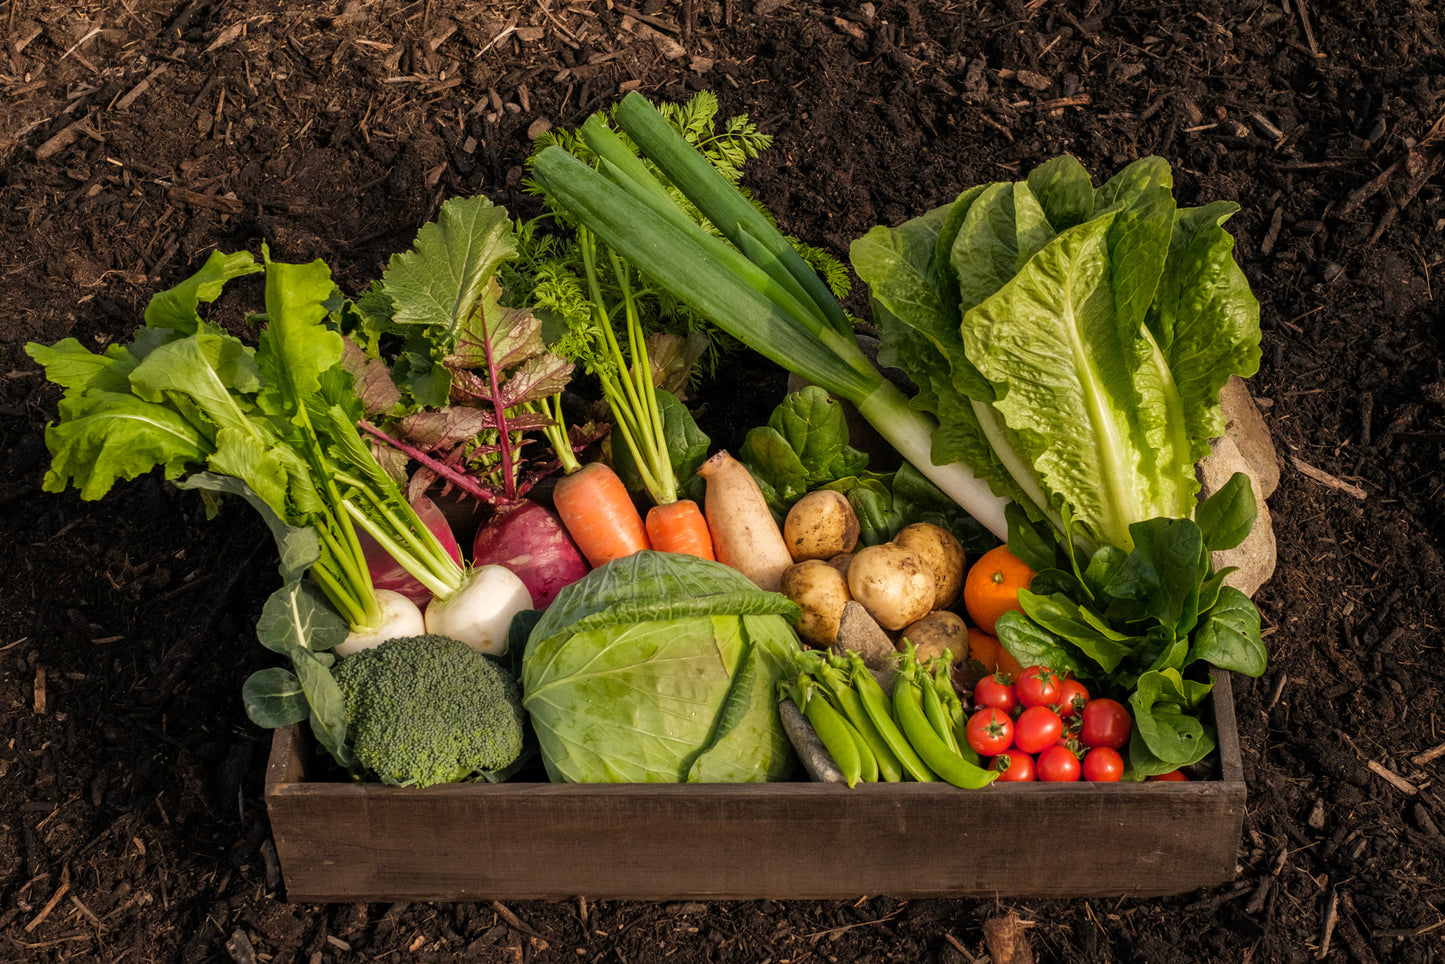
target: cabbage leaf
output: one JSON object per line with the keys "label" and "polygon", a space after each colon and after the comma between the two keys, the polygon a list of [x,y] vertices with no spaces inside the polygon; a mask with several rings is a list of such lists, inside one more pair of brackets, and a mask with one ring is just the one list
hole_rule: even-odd
{"label": "cabbage leaf", "polygon": [[550,778],[559,782],[754,782],[787,779],[797,762],[777,716],[774,692],[799,645],[791,624],[799,610],[783,595],[760,591],[734,568],[684,555],[646,551],[604,565],[561,591],[530,632],[521,665],[524,698]]}

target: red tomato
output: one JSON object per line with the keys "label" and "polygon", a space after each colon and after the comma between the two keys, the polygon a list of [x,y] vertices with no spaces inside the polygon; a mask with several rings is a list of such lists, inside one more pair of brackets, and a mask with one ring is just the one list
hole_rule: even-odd
{"label": "red tomato", "polygon": [[1123,704],[1109,698],[1101,698],[1088,701],[1082,712],[1081,742],[1090,747],[1108,747],[1119,751],[1128,744],[1132,730],[1132,723],[1128,710]]}
{"label": "red tomato", "polygon": [[1060,715],[1066,719],[1077,717],[1090,698],[1088,691],[1084,684],[1073,678],[1066,678],[1060,682],[1057,704]]}
{"label": "red tomato", "polygon": [[969,745],[982,756],[992,756],[1008,750],[1013,744],[1014,732],[1014,725],[1007,712],[996,708],[985,708],[977,711],[968,719],[966,726],[966,738]]}
{"label": "red tomato", "polygon": [[979,708],[994,708],[1010,714],[1017,704],[1014,688],[1007,675],[996,673],[981,678],[973,689],[973,698],[975,706]]}
{"label": "red tomato", "polygon": [[1046,706],[1032,706],[1024,709],[1015,722],[1014,727],[1014,742],[1016,747],[1026,753],[1039,753],[1049,746],[1057,745],[1063,734],[1063,721],[1055,711]]}
{"label": "red tomato", "polygon": [[1029,666],[1021,673],[1015,683],[1015,690],[1019,705],[1024,707],[1047,706],[1058,702],[1062,678],[1047,667],[1039,666]]}
{"label": "red tomato", "polygon": [[1000,773],[997,782],[1032,782],[1036,780],[1036,765],[1033,757],[1018,750],[1010,750],[997,755],[990,761],[989,768]]}
{"label": "red tomato", "polygon": [[1081,765],[1079,759],[1067,746],[1056,744],[1046,748],[1039,753],[1036,760],[1037,780],[1044,782],[1068,782],[1079,781],[1081,774]]}
{"label": "red tomato", "polygon": [[1175,770],[1167,773],[1155,775],[1147,777],[1147,781],[1162,782],[1188,782],[1190,778],[1181,770]]}
{"label": "red tomato", "polygon": [[1117,782],[1122,779],[1124,768],[1123,759],[1117,751],[1108,747],[1095,747],[1088,751],[1082,761],[1082,779],[1092,782]]}

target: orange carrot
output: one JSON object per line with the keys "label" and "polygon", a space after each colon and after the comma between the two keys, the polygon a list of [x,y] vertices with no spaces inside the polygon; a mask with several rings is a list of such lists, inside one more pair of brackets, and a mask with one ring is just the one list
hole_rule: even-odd
{"label": "orange carrot", "polygon": [[647,513],[646,526],[652,548],[661,551],[690,554],[708,560],[715,560],[714,548],[705,517],[696,503],[688,498],[656,505]]}
{"label": "orange carrot", "polygon": [[591,462],[564,476],[558,481],[553,494],[554,506],[572,538],[594,568],[611,561],[651,547],[643,520],[622,481],[610,467],[600,462]]}

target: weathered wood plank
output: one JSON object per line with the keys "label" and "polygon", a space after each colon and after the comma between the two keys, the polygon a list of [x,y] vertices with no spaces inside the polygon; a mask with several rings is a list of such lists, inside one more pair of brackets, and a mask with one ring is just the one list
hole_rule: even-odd
{"label": "weathered wood plank", "polygon": [[[803,782],[765,785],[569,785],[538,783],[439,786],[424,790],[306,781],[301,731],[295,728],[277,731],[268,768],[266,798],[289,901],[473,900],[485,897],[538,898],[845,898],[868,894],[903,896],[1159,896],[1219,884],[1233,876],[1246,798],[1228,683],[1224,678],[1215,695],[1223,780],[1182,783],[1116,784],[1017,784],[973,792],[938,785],[878,784],[848,788]],[[1078,849],[1080,859],[1057,860],[1058,847]]]}

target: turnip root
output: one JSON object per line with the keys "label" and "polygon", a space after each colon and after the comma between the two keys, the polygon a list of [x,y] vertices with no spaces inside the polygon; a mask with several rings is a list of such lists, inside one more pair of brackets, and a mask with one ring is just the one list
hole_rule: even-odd
{"label": "turnip root", "polygon": [[783,535],[794,560],[827,559],[841,553],[850,552],[856,547],[860,531],[859,521],[853,508],[845,495],[834,490],[818,489],[803,495],[788,511],[783,527]]}
{"label": "turnip root", "polygon": [[484,565],[471,570],[461,588],[444,598],[433,598],[425,610],[425,632],[453,637],[485,654],[499,655],[506,651],[508,633],[513,616],[534,606],[529,591],[519,576],[501,565]]}
{"label": "turnip root", "polygon": [[[422,583],[409,573],[364,529],[358,526],[356,531],[375,589],[398,592],[419,607],[425,607],[433,594]],[[446,551],[458,564],[462,565],[462,553],[445,514],[432,500],[424,495],[409,501],[418,517],[436,537]]]}
{"label": "turnip root", "polygon": [[933,573],[935,582],[934,610],[946,610],[956,602],[962,591],[966,570],[965,566],[966,556],[961,543],[950,531],[934,524],[921,522],[909,525],[900,530],[891,541],[912,549],[921,555]]}
{"label": "turnip root", "polygon": [[524,501],[500,510],[477,531],[473,545],[473,564],[478,565],[501,565],[516,574],[526,587],[536,608],[547,608],[560,589],[585,575],[590,567],[558,517],[538,502]]}
{"label": "turnip root", "polygon": [[967,625],[961,617],[950,611],[937,609],[903,628],[901,639],[913,644],[918,660],[925,661],[950,653],[955,664],[967,661],[969,649]]}
{"label": "turnip root", "polygon": [[855,553],[848,570],[848,584],[853,597],[866,608],[883,629],[899,630],[932,611],[935,594],[934,576],[923,556],[908,547],[889,542],[863,548]]}
{"label": "turnip root", "polygon": [[794,562],[781,532],[756,481],[746,467],[721,449],[702,464],[696,472],[706,481],[705,516],[712,535],[717,560],[740,571],[765,591],[777,591],[782,572]]}
{"label": "turnip root", "polygon": [[343,657],[365,649],[374,648],[389,639],[417,635],[425,633],[425,623],[423,613],[418,604],[406,595],[397,591],[377,588],[375,594],[381,613],[381,621],[376,627],[360,628],[355,626],[345,639],[332,650],[337,656]]}
{"label": "turnip root", "polygon": [[798,634],[805,642],[818,647],[828,647],[838,635],[840,622],[845,604],[851,600],[846,578],[837,569],[820,559],[809,559],[797,563],[784,570],[780,577],[779,590],[802,609],[802,616],[793,624]]}

